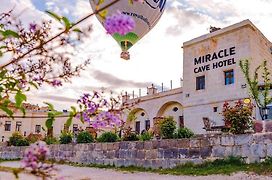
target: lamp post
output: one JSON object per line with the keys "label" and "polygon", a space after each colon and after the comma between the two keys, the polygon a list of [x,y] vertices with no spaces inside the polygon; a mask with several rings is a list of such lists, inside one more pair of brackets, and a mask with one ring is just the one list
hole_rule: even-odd
{"label": "lamp post", "polygon": [[263,108],[262,111],[264,116],[263,123],[263,131],[261,132],[265,133],[266,131],[266,121],[268,118],[268,112],[269,110],[267,106]]}

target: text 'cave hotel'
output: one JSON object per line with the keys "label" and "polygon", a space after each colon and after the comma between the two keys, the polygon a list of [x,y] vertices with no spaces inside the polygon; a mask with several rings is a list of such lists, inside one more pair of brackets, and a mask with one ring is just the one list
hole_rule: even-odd
{"label": "text 'cave hotel'", "polygon": [[[176,121],[178,126],[182,127],[184,126],[190,128],[196,133],[205,133],[203,119],[208,119],[217,125],[224,125],[223,118],[221,114],[223,106],[225,101],[232,102],[249,98],[247,84],[239,65],[240,59],[249,59],[251,72],[266,59],[268,63],[268,67],[271,72],[272,66],[272,44],[248,19],[241,22],[222,29],[218,29],[210,33],[183,43],[183,87],[159,93],[155,87],[148,88],[148,95],[142,97],[131,99],[127,96],[123,96],[123,101],[128,103],[138,102],[130,113],[134,113],[137,119],[132,126],[136,132],[140,132],[153,126],[155,119],[167,116],[173,116]],[[256,108],[253,116],[257,119],[261,119],[258,111]],[[268,118],[272,119],[272,106],[270,104]]]}

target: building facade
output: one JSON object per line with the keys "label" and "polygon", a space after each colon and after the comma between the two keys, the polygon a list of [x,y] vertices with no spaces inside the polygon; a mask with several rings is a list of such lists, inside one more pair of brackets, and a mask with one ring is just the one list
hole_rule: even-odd
{"label": "building facade", "polygon": [[[272,70],[272,43],[248,20],[246,20],[222,29],[218,29],[210,33],[183,43],[183,87],[176,90],[172,90],[168,92],[150,94],[145,97],[135,99],[131,99],[126,102],[130,103],[135,101],[140,102],[135,105],[135,109],[136,121],[134,125],[134,130],[141,131],[145,128],[145,124],[147,120],[151,121],[151,127],[153,124],[152,120],[162,116],[166,116],[173,115],[179,126],[185,126],[191,129],[198,134],[205,133],[204,127],[203,118],[208,118],[216,125],[224,125],[223,118],[221,114],[224,102],[232,102],[249,98],[249,94],[247,84],[239,65],[239,60],[248,59],[250,63],[250,71],[253,75],[253,70],[265,60],[267,60],[269,69]],[[254,113],[255,119],[260,119],[257,108]],[[270,110],[270,117],[272,112]]]}
{"label": "building facade", "polygon": [[[3,142],[8,141],[9,137],[15,132],[17,132],[21,133],[25,137],[32,133],[33,134],[41,134],[44,138],[47,132],[46,131],[45,123],[47,119],[48,115],[48,108],[35,105],[26,104],[25,106],[26,110],[26,113],[24,118],[22,113],[18,111],[15,111],[14,115],[15,119],[8,118],[4,113],[0,113],[0,142]],[[56,118],[53,124],[53,136],[55,137],[59,137],[61,133],[62,130],[64,130],[64,125],[66,122],[68,118],[68,113],[64,111],[62,116]],[[80,129],[85,129],[87,126],[87,124],[83,124],[78,120],[74,120],[69,130],[73,132],[77,131]]]}

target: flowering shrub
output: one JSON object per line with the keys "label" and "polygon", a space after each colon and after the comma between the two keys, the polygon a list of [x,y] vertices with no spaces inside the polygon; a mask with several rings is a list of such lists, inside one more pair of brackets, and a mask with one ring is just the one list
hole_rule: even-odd
{"label": "flowering shrub", "polygon": [[30,133],[26,138],[30,143],[34,143],[38,141],[41,141],[43,138],[41,134],[36,134]]}
{"label": "flowering shrub", "polygon": [[90,124],[94,129],[105,128],[113,128],[121,126],[122,122],[121,117],[121,111],[116,109],[119,109],[121,105],[120,97],[117,97],[118,99],[111,97],[107,100],[104,96],[103,98],[103,94],[104,93],[100,94],[98,92],[94,92],[91,96],[91,94],[84,94],[78,101],[78,102],[80,109],[80,113],[78,113],[76,117],[82,121],[82,122],[86,122]]}
{"label": "flowering shrub", "polygon": [[51,174],[54,169],[55,171],[53,164],[48,164],[45,162],[50,153],[49,154],[49,150],[46,146],[46,143],[42,141],[38,141],[30,146],[31,147],[27,148],[24,154],[22,161],[21,160],[23,168],[27,170],[30,170],[32,174],[36,175],[43,178],[44,179],[47,177],[51,177]]}
{"label": "flowering shrub", "polygon": [[143,133],[142,133],[139,138],[141,141],[147,141],[152,139],[153,138],[153,134],[148,131],[147,131]]}
{"label": "flowering shrub", "polygon": [[235,134],[241,134],[245,133],[245,131],[250,129],[252,126],[252,117],[253,105],[250,103],[244,103],[240,100],[236,102],[235,101],[235,106],[231,107],[228,102],[225,102],[223,106],[223,111],[222,113],[224,118],[225,124],[226,127],[229,128],[229,131]]}

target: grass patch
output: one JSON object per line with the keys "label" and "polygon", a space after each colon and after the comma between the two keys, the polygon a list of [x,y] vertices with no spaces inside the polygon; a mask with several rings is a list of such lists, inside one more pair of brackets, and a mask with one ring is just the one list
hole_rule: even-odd
{"label": "grass patch", "polygon": [[251,173],[255,173],[259,175],[272,175],[272,158],[269,158],[265,161],[261,163],[257,163],[247,164],[240,158],[234,157],[229,157],[229,158],[212,161],[208,161],[204,163],[200,164],[187,163],[176,167],[171,169],[155,169],[139,167],[132,166],[126,167],[117,167],[108,165],[86,164],[88,165],[77,163],[72,163],[63,161],[61,162],[56,162],[54,163],[70,165],[77,167],[87,167],[107,169],[112,169],[120,171],[131,172],[131,173],[138,172],[147,172],[163,174],[179,175],[200,176],[204,176],[217,174],[230,175],[234,173],[240,172]]}

